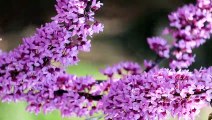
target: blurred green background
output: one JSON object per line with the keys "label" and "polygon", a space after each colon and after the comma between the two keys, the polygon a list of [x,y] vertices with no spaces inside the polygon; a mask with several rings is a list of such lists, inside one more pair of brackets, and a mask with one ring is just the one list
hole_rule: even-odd
{"label": "blurred green background", "polygon": [[[151,36],[160,34],[163,28],[168,25],[167,14],[186,3],[191,3],[196,0],[101,0],[104,4],[101,10],[96,15],[98,20],[105,24],[105,29],[103,33],[95,36],[92,42],[92,48],[90,53],[81,53],[80,56],[81,61],[79,65],[68,68],[68,72],[81,76],[88,75],[92,75],[98,79],[105,79],[98,71],[106,66],[122,61],[131,60],[142,63],[144,59],[151,59],[155,57],[155,54],[149,48],[146,42],[146,38]],[[14,48],[21,43],[22,38],[32,35],[35,29],[46,22],[50,21],[50,17],[55,15],[54,5],[56,0],[0,0],[0,37],[4,40],[0,42],[0,48],[6,51],[8,51]],[[18,103],[0,104],[0,120],[62,120],[62,119],[57,111],[47,115],[40,114],[37,116],[33,114],[26,112],[25,109],[26,104],[22,102]],[[212,50],[212,41],[210,40],[203,46],[194,51],[197,55],[196,60],[197,62],[189,69],[198,68],[202,66],[212,66],[212,56],[210,51]],[[202,111],[198,120],[205,120],[212,109],[209,108]],[[70,118],[68,120],[77,120],[80,118]],[[165,62],[161,64],[165,66],[166,60]]]}

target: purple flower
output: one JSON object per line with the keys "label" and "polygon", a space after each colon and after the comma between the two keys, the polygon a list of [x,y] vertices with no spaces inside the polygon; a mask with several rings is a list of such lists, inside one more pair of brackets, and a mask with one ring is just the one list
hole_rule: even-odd
{"label": "purple flower", "polygon": [[204,9],[206,9],[212,11],[212,7],[211,9],[212,5],[212,4],[211,0],[197,0],[197,4],[199,8]]}
{"label": "purple flower", "polygon": [[161,69],[156,71],[152,71],[138,75],[131,75],[123,78],[112,85],[108,95],[103,97],[102,104],[102,109],[106,115],[106,119],[121,120],[130,120],[128,119],[137,120],[158,119],[163,120],[171,113],[172,116],[176,116],[180,118],[188,119],[192,119],[198,114],[200,109],[205,105],[207,105],[207,101],[211,99],[212,95],[205,92],[212,89],[212,77],[211,79],[212,71],[212,67],[207,69],[195,70],[194,72],[190,72],[186,70],[177,71],[166,69]]}
{"label": "purple flower", "polygon": [[167,42],[168,41],[160,37],[151,37],[153,38],[148,38],[147,41],[151,49],[153,50],[161,57],[169,58],[170,47]]}
{"label": "purple flower", "polygon": [[[51,76],[52,80],[40,83],[35,86],[24,95],[24,97],[28,103],[28,105],[27,110],[33,112],[37,114],[43,110],[45,114],[46,113],[50,112],[56,109],[60,111],[63,117],[71,116],[73,115],[82,116],[87,115],[91,115],[96,112],[97,112],[98,108],[98,105],[96,105],[94,100],[81,96],[81,93],[87,93],[87,91],[92,91],[90,90],[94,89],[94,85],[96,82],[93,78],[89,77],[81,77],[79,78],[73,75],[67,75],[63,73],[60,73],[63,71],[59,71],[61,72],[56,73],[55,72],[53,76]],[[94,94],[90,92],[89,92],[89,94]]]}
{"label": "purple flower", "polygon": [[102,73],[103,74],[110,78],[114,77],[116,74],[122,76],[128,75],[132,74],[131,75],[139,74],[143,71],[142,70],[139,64],[134,62],[121,62],[117,64],[116,64],[111,67],[107,67],[107,68],[101,71]]}
{"label": "purple flower", "polygon": [[175,56],[175,60],[171,60],[170,67],[173,68],[186,68],[191,65],[194,61],[194,56],[196,55],[192,55],[192,51],[193,49],[198,47],[204,43],[205,43],[206,39],[209,39],[212,31],[212,15],[211,10],[207,9],[211,4],[211,2],[207,0],[198,0],[198,1],[197,5],[189,4],[191,5],[186,5],[178,9],[177,11],[173,12],[169,15],[170,25],[169,34],[170,32],[176,41],[174,44],[175,49],[173,50],[172,55]]}
{"label": "purple flower", "polygon": [[[96,110],[97,110],[92,101],[88,98],[83,97],[82,92],[87,94],[97,94],[90,92],[93,89],[94,79],[89,77],[79,78],[72,76],[65,75],[65,71],[67,66],[79,63],[78,54],[81,51],[89,51],[91,46],[91,42],[88,38],[92,37],[94,33],[100,33],[103,29],[103,25],[98,22],[94,19],[94,12],[100,8],[102,4],[99,2],[93,1],[91,6],[88,5],[90,1],[84,0],[57,0],[56,11],[57,9],[57,15],[52,18],[52,22],[46,24],[37,29],[33,36],[23,39],[23,43],[13,50],[8,53],[0,55],[0,99],[4,102],[23,100],[27,101],[29,103],[28,110],[37,113],[41,111],[42,108],[46,113],[55,109],[59,109],[64,116],[75,114],[79,116],[91,114]],[[85,91],[89,89],[89,92]]]}

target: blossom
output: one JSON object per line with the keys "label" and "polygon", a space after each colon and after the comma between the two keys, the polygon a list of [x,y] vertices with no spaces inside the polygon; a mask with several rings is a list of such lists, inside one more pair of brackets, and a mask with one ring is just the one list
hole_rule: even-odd
{"label": "blossom", "polygon": [[199,8],[204,9],[206,9],[210,11],[211,13],[212,10],[211,6],[212,8],[212,4],[211,0],[197,0],[197,4]]}
{"label": "blossom", "polygon": [[186,68],[192,64],[195,60],[195,55],[190,54],[186,53],[182,53],[181,51],[178,52],[176,51],[172,54],[176,55],[177,59],[178,60],[172,59],[171,59],[169,64],[171,68],[176,68],[181,69],[182,68]]}
{"label": "blossom", "polygon": [[173,39],[173,46],[171,47],[168,45],[166,40],[160,37],[153,37],[148,39],[147,41],[151,49],[155,51],[161,58],[169,58],[170,63],[169,64],[170,68],[175,69],[187,68],[195,62],[195,56],[193,53],[193,49],[197,48],[201,45],[205,43],[207,39],[210,39],[210,36],[212,32],[212,5],[210,0],[197,0],[197,4],[193,4],[185,5],[179,8],[175,11],[168,15],[168,18],[170,22],[169,27],[166,27],[163,32],[164,36],[169,34]]}
{"label": "blossom", "polygon": [[[99,106],[95,105],[96,102],[90,98],[86,98],[86,97],[81,95],[82,93],[86,93],[86,91],[90,91],[95,88],[93,88],[96,81],[91,77],[77,77],[74,75],[68,75],[60,72],[58,72],[61,74],[55,73],[54,74],[51,78],[56,78],[46,82],[38,84],[35,86],[30,90],[24,96],[28,104],[27,109],[28,111],[33,112],[37,114],[42,111],[44,111],[44,113],[47,113],[57,109],[61,112],[62,116],[65,117],[73,115],[78,116],[91,115],[96,112],[97,112]],[[91,92],[89,93],[92,94]]]}
{"label": "blossom", "polygon": [[195,5],[192,4],[186,5],[178,9],[177,11],[173,12],[169,15],[170,27],[169,31],[176,41],[175,40],[174,45],[175,49],[172,51],[172,55],[176,58],[170,62],[170,67],[173,68],[186,68],[191,65],[194,61],[194,56],[192,52],[193,49],[198,47],[206,42],[207,39],[209,39],[212,31],[212,14],[210,10],[208,10],[206,6],[210,3],[208,0],[198,0],[198,3]]}
{"label": "blossom", "polygon": [[144,67],[148,69],[148,68],[152,68],[152,65],[153,67],[155,63],[151,60],[144,60]]}
{"label": "blossom", "polygon": [[[68,115],[75,114],[79,116],[91,114],[90,107],[93,105],[92,102],[84,97],[78,92],[84,92],[83,89],[89,90],[93,79],[87,78],[79,78],[71,77],[69,82],[71,81],[76,83],[65,83],[57,82],[57,80],[64,76],[67,65],[75,65],[79,62],[78,53],[81,51],[89,51],[91,46],[91,41],[90,39],[94,33],[100,33],[103,29],[103,25],[95,20],[94,16],[96,11],[103,5],[99,2],[93,1],[92,6],[88,6],[90,1],[74,0],[57,0],[56,8],[57,12],[57,16],[53,17],[51,22],[47,23],[36,30],[35,35],[23,39],[23,43],[13,50],[0,56],[0,99],[4,102],[23,100],[27,101],[29,104],[28,110],[37,113],[42,109],[47,112],[55,109],[59,109],[63,115],[67,116]],[[59,91],[64,91],[68,94],[54,95]],[[78,102],[72,103],[71,101],[76,101],[76,100],[82,103],[80,106]],[[71,88],[67,88],[67,84]],[[55,65],[56,62],[59,65]],[[70,101],[66,101],[68,98]],[[83,82],[82,84],[78,82]]]}
{"label": "blossom", "polygon": [[151,37],[153,38],[148,38],[147,41],[151,49],[153,50],[161,57],[169,58],[170,47],[167,42],[168,41],[160,37]]}
{"label": "blossom", "polygon": [[186,5],[181,8],[180,8],[175,12],[174,12],[169,15],[170,25],[171,27],[175,27],[176,29],[173,33],[175,38],[179,39],[179,43],[182,41],[184,42],[183,44],[185,45],[181,46],[180,46],[181,44],[177,44],[176,42],[176,46],[181,48],[191,49],[197,47],[198,47],[205,42],[206,39],[210,38],[211,30],[211,24],[212,20],[211,18],[212,14],[208,11],[205,11],[201,9],[194,5],[190,4],[191,5]]}
{"label": "blossom", "polygon": [[155,71],[146,72],[142,74],[126,76],[112,85],[108,95],[104,96],[102,106],[103,111],[106,115],[106,119],[110,119],[117,120],[121,119],[126,120],[137,120],[158,119],[162,120],[166,118],[170,112],[172,116],[176,116],[180,118],[189,119],[193,119],[195,115],[199,113],[200,108],[207,104],[207,101],[210,101],[211,97],[212,97],[210,92],[206,93],[208,91],[212,89],[212,68],[196,70],[192,72],[185,70],[176,71],[167,69],[162,69]]}
{"label": "blossom", "polygon": [[139,64],[134,62],[121,62],[119,63],[114,65],[110,67],[108,67],[103,70],[101,70],[102,74],[106,75],[107,77],[111,78],[117,74],[121,76],[132,74],[133,75],[138,74],[142,72],[142,70]]}
{"label": "blossom", "polygon": [[[144,60],[144,64],[143,62],[145,69],[144,71],[148,72],[154,70],[158,70],[159,68],[157,61],[158,62],[157,60],[153,61],[154,60]],[[156,59],[158,58],[159,59],[161,58],[157,57]]]}

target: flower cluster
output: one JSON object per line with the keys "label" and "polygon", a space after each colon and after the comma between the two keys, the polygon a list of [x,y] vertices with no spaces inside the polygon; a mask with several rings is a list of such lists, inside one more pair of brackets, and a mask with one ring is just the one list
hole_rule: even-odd
{"label": "flower cluster", "polygon": [[120,78],[122,78],[129,75],[137,75],[142,73],[142,71],[141,67],[138,63],[132,62],[121,62],[119,63],[114,65],[106,68],[102,70],[101,69],[101,73],[107,77],[108,79],[109,80],[105,80],[101,81],[97,80],[98,86],[96,83],[95,88],[95,95],[103,95],[107,94],[110,89],[111,85],[116,82],[120,80]]}
{"label": "flower cluster", "polygon": [[[67,65],[75,65],[79,61],[78,56],[79,51],[89,51],[91,44],[89,38],[93,36],[94,33],[98,33],[102,31],[103,27],[101,24],[94,19],[94,14],[102,5],[100,2],[87,0],[57,0],[56,10],[58,14],[52,18],[52,22],[47,23],[37,30],[33,36],[23,39],[23,43],[13,50],[8,53],[1,55],[0,60],[0,97],[2,101],[8,101],[25,100],[29,102],[28,110],[38,112],[41,107],[45,111],[54,110],[52,109],[58,108],[61,110],[62,114],[66,115],[73,112],[80,116],[83,114],[87,114],[91,106],[90,101],[78,95],[80,91],[85,89],[89,89],[87,85],[90,85],[88,77],[86,80],[78,79],[76,80],[83,82],[81,88],[79,84],[78,87],[80,88],[74,88],[73,86],[77,87],[77,82],[73,84],[70,88],[59,89],[54,85],[61,85],[56,81],[60,78],[64,76]],[[56,96],[55,97],[53,93],[58,90],[64,90],[68,89],[67,94]],[[76,101],[77,99],[83,103],[79,106],[78,102],[72,103],[71,101]],[[69,79],[75,81],[74,77]],[[68,98],[70,101],[66,101]],[[63,103],[60,102],[63,100]],[[84,102],[87,100],[88,102]],[[88,80],[87,82],[84,81]]]}
{"label": "flower cluster", "polygon": [[158,69],[159,67],[156,62],[158,61],[156,59],[155,61],[149,60],[144,60],[144,64],[143,62],[145,70],[147,73],[148,71]]}
{"label": "flower cluster", "polygon": [[[168,44],[166,40],[160,37],[153,37],[148,39],[149,47],[158,54],[156,61],[144,61],[145,69],[143,73],[139,64],[132,62],[122,62],[100,71],[109,79],[104,81],[98,81],[89,76],[83,77],[78,77],[74,75],[69,75],[65,72],[67,65],[74,65],[79,62],[78,55],[79,51],[89,51],[91,46],[91,42],[90,38],[96,33],[103,31],[103,25],[96,21],[94,17],[95,12],[103,5],[99,1],[93,0],[57,0],[56,9],[57,15],[52,18],[52,22],[47,23],[37,30],[33,36],[23,39],[23,43],[13,50],[7,53],[0,53],[0,97],[1,101],[6,102],[20,100],[25,100],[28,104],[27,110],[37,114],[43,110],[45,114],[56,109],[60,111],[63,116],[69,116],[74,115],[78,116],[91,115],[100,110],[104,112],[107,120],[150,120],[157,119],[162,120],[170,114],[177,117],[187,119],[193,119],[198,114],[200,109],[212,101],[212,67],[192,71],[186,70],[176,70],[174,69],[188,68],[195,60],[192,50],[200,46],[209,38],[212,31],[212,4],[211,0],[197,0],[197,5],[186,5],[169,15],[170,26],[165,32],[171,34],[175,40],[172,48]],[[170,69],[155,67],[163,59],[170,59]]]}
{"label": "flower cluster", "polygon": [[[145,61],[144,64],[146,68],[142,74],[124,76],[111,84],[111,86],[108,95],[103,96],[101,107],[105,114],[107,119],[120,120],[150,120],[157,119],[162,120],[171,115],[175,117],[186,119],[194,119],[202,107],[208,106],[212,99],[212,68],[196,70],[190,72],[187,70],[180,70],[176,71],[175,69],[188,68],[195,60],[195,55],[192,54],[193,49],[198,47],[204,43],[209,39],[212,31],[212,0],[197,0],[197,4],[185,5],[169,15],[170,27],[166,29],[165,34],[169,34],[174,38],[173,48],[168,45],[166,40],[160,37],[152,37],[147,40],[150,47],[153,50],[158,54],[158,58],[154,61]],[[163,59],[170,59],[170,69],[160,69],[154,67]]]}
{"label": "flower cluster", "polygon": [[[91,77],[79,77],[79,78],[73,75],[67,75],[62,73],[54,80],[44,82],[46,83],[37,84],[35,88],[37,89],[35,89],[29,90],[25,96],[26,100],[28,104],[27,110],[33,112],[37,114],[43,110],[45,114],[46,113],[50,112],[56,109],[60,111],[63,117],[72,116],[70,115],[78,116],[91,115],[96,112],[97,112],[99,106],[95,104],[95,98],[92,98],[92,96],[88,96],[88,94],[95,94],[95,92],[92,92],[95,86],[96,81]],[[54,76],[55,78],[55,74],[54,72]]]}
{"label": "flower cluster", "polygon": [[192,54],[192,49],[196,48],[205,43],[206,39],[209,39],[212,31],[212,15],[211,11],[206,8],[208,7],[204,7],[209,2],[203,1],[198,1],[197,5],[191,5],[193,4],[183,6],[183,7],[178,9],[177,11],[172,13],[169,15],[170,25],[170,30],[173,36],[176,40],[175,44],[174,45],[176,49],[172,52],[176,59],[173,59],[170,64],[171,69],[172,68],[186,68],[191,65],[194,61],[195,55]]}
{"label": "flower cluster", "polygon": [[106,119],[121,120],[150,120],[157,119],[162,120],[169,115],[181,117],[185,119],[193,119],[195,115],[199,113],[200,108],[208,104],[207,101],[210,101],[212,97],[211,95],[212,85],[212,67],[207,69],[195,70],[193,73],[186,70],[178,71],[171,70],[167,69],[161,69],[156,71],[152,71],[138,75],[133,75],[125,77],[112,85],[109,94],[103,98],[102,103],[103,101],[103,110],[106,115]]}
{"label": "flower cluster", "polygon": [[139,64],[134,62],[121,62],[119,63],[114,65],[110,67],[108,67],[101,71],[102,73],[103,74],[110,78],[114,77],[117,73],[119,75],[122,76],[132,74],[132,75],[139,74],[143,71],[142,70]]}
{"label": "flower cluster", "polygon": [[[197,0],[197,4],[193,5],[193,4],[186,5],[180,8],[176,11],[171,13],[168,17],[170,22],[170,26],[166,30],[166,34],[170,34],[173,38],[176,41],[174,41],[172,49],[169,48],[172,48],[167,46],[169,46],[163,38],[157,37],[149,38],[148,41],[149,44],[151,49],[152,49],[161,57],[169,58],[170,60],[170,67],[174,69],[179,68],[177,69],[185,68],[189,67],[195,60],[195,55],[192,53],[193,49],[198,47],[204,43],[208,39],[209,39],[212,32],[212,8],[211,10],[212,5],[210,4],[212,4],[210,0]],[[169,51],[171,51],[171,54],[169,54]],[[170,58],[168,57],[171,56]]]}
{"label": "flower cluster", "polygon": [[212,7],[211,9],[212,5],[211,0],[197,0],[198,7],[209,11],[212,12]]}
{"label": "flower cluster", "polygon": [[155,51],[160,57],[169,58],[170,47],[167,43],[167,40],[164,39],[160,37],[151,37],[153,38],[148,38],[147,41],[151,49]]}

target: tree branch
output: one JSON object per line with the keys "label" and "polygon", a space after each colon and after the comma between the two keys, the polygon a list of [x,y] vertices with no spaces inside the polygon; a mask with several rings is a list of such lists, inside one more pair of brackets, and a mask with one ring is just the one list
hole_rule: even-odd
{"label": "tree branch", "polygon": [[[81,96],[85,96],[84,97],[89,100],[100,101],[102,99],[103,95],[94,95],[87,93],[83,92],[79,92],[77,93]],[[195,89],[194,94],[187,94],[187,97],[185,98],[188,98],[193,95],[199,95],[204,93],[208,91],[210,89],[205,89],[207,90],[202,90],[200,91],[196,90]],[[54,92],[54,95],[58,96],[62,96],[64,94],[69,92],[65,90],[58,90]],[[177,97],[180,97],[180,93],[174,93],[173,95]],[[149,99],[152,97],[147,97]]]}
{"label": "tree branch", "polygon": [[[84,96],[86,99],[91,100],[98,101],[102,99],[102,95],[95,95],[95,96],[88,93],[83,92],[79,92],[77,93],[81,96]],[[57,96],[61,96],[66,93],[68,93],[68,91],[67,90],[63,90],[59,89],[60,90],[54,91],[54,95]]]}

